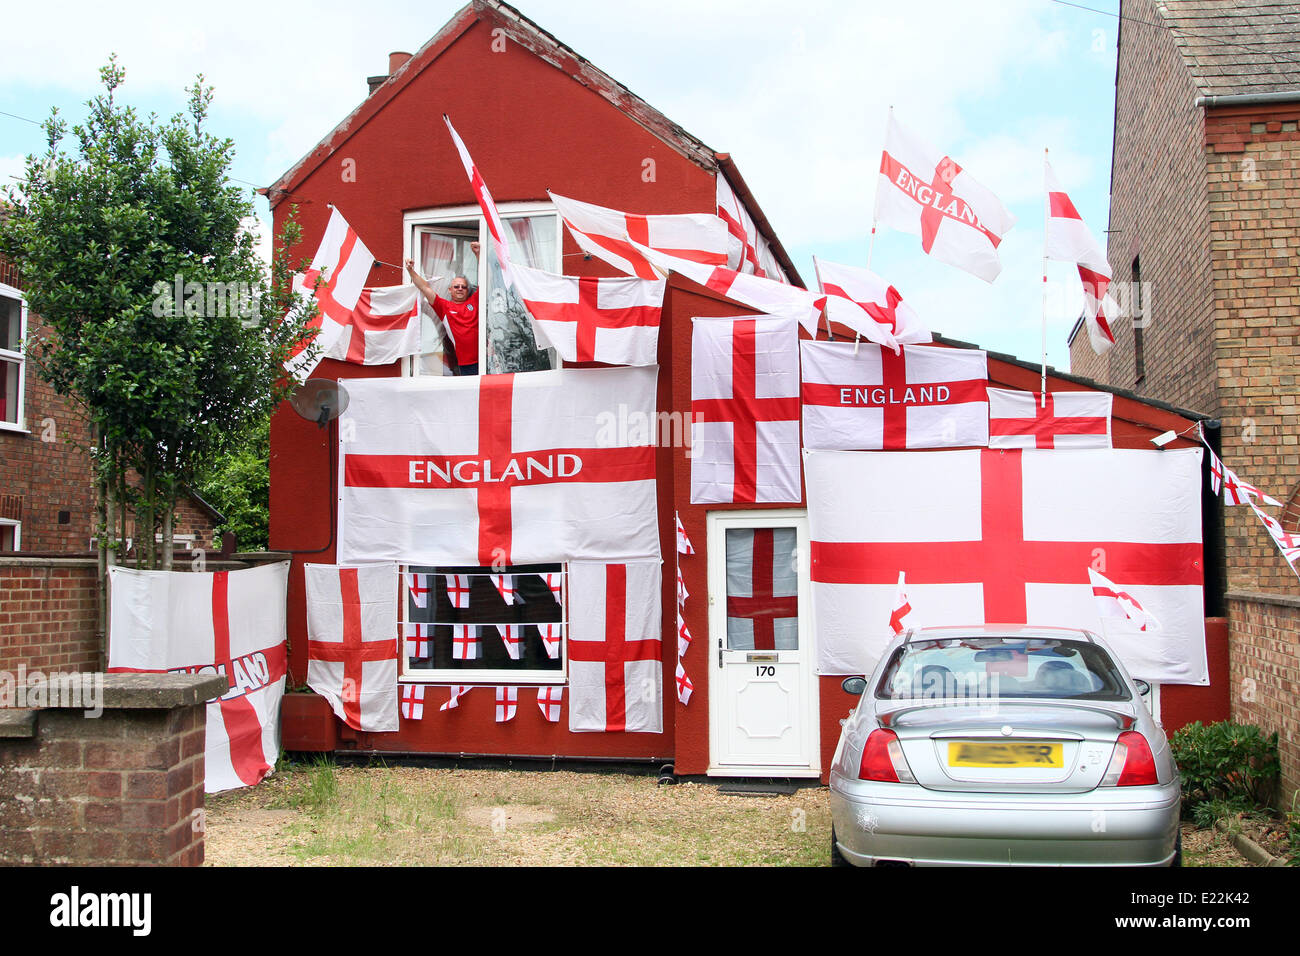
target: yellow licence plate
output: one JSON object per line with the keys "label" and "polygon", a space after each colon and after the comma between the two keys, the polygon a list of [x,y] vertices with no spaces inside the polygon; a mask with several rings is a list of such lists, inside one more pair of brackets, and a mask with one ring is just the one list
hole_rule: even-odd
{"label": "yellow licence plate", "polygon": [[1062,744],[1058,743],[1023,741],[1014,743],[957,741],[948,743],[948,765],[954,767],[999,768],[1024,767],[1063,768]]}

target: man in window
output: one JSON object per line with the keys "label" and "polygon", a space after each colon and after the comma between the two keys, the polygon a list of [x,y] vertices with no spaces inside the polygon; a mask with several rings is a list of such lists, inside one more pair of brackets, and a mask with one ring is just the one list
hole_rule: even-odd
{"label": "man in window", "polygon": [[[434,311],[445,323],[451,335],[454,358],[452,366],[455,375],[475,375],[479,374],[478,347],[479,296],[477,288],[471,294],[469,280],[463,275],[454,276],[449,287],[449,300],[437,295],[426,279],[417,272],[412,259],[406,259],[405,266],[411,279]],[[477,257],[479,245],[475,242],[470,245],[472,250]]]}

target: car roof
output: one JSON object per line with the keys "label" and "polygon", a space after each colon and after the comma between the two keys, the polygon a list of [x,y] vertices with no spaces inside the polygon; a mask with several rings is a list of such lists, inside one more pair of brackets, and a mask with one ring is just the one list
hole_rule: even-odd
{"label": "car roof", "polygon": [[1004,637],[1018,639],[1049,639],[1082,641],[1097,643],[1094,635],[1084,629],[1042,625],[1010,624],[983,624],[979,625],[957,625],[928,627],[913,629],[906,634],[903,643],[968,638],[972,639]]}

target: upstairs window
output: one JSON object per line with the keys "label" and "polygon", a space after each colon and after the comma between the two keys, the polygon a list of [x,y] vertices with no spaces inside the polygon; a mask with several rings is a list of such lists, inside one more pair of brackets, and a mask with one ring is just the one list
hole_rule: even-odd
{"label": "upstairs window", "polygon": [[25,337],[27,313],[25,301],[18,290],[0,283],[0,427],[23,428],[24,364],[23,345]]}
{"label": "upstairs window", "polygon": [[1149,303],[1144,301],[1140,262],[1139,258],[1134,258],[1132,265],[1132,290],[1131,295],[1134,337],[1135,383],[1139,384],[1143,381],[1145,372],[1144,353],[1144,329],[1148,320],[1147,311]]}
{"label": "upstairs window", "polygon": [[[492,251],[485,222],[476,206],[452,210],[409,213],[405,218],[411,257],[438,295],[446,299],[453,277],[464,275],[477,293],[479,314],[477,359],[481,375],[558,368],[556,352],[537,348],[528,314],[517,293],[504,283],[496,256]],[[512,259],[520,264],[560,274],[561,220],[548,203],[517,203],[498,207],[508,235]],[[427,309],[422,326],[422,355],[412,360],[409,374],[420,375],[451,374],[443,352],[444,335],[440,320]],[[473,252],[472,243],[478,243],[478,253]]]}

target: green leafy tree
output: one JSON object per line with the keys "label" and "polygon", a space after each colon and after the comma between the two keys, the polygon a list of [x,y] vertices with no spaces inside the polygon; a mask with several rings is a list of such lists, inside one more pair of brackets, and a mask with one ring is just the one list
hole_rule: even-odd
{"label": "green leafy tree", "polygon": [[256,236],[240,225],[253,214],[252,196],[229,181],[233,142],[210,134],[204,126],[213,94],[198,76],[185,111],[162,123],[154,113],[145,118],[116,100],[125,75],[114,57],[101,71],[104,92],[89,101],[87,119],[72,128],[76,149],[64,151],[67,126],[55,110],[45,123],[48,153],[28,158],[25,178],[8,192],[9,214],[0,225],[0,250],[19,264],[29,305],[51,330],[49,335],[28,340],[30,361],[58,392],[80,405],[93,428],[100,493],[101,568],[123,535],[128,507],[135,512],[138,566],[170,568],[172,515],[185,486],[199,486],[224,456],[243,446],[293,388],[282,371],[283,362],[308,335],[304,328],[313,308],[294,299],[286,251],[299,240],[297,225],[291,222],[281,237],[269,273],[255,251]]}
{"label": "green leafy tree", "polygon": [[269,419],[251,432],[246,443],[223,457],[210,477],[196,488],[201,496],[226,516],[225,522],[214,530],[219,535],[228,532],[234,533],[237,546],[241,551],[266,550],[269,545]]}

